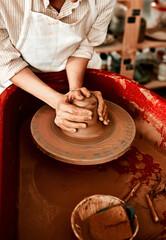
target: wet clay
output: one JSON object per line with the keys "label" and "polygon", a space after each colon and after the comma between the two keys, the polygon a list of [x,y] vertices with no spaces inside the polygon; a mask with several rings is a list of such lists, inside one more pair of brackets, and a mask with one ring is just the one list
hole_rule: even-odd
{"label": "wet clay", "polygon": [[85,121],[87,128],[83,129],[78,129],[76,133],[71,133],[62,130],[64,134],[69,136],[73,138],[81,139],[85,139],[85,140],[89,139],[93,139],[99,137],[101,137],[104,133],[105,127],[102,122],[98,120],[98,116],[97,112],[98,102],[96,97],[92,94],[91,95],[89,98],[85,98],[81,101],[74,99],[72,104],[79,107],[91,110],[92,112],[92,119],[88,121]]}
{"label": "wet clay", "polygon": [[137,134],[130,150],[116,160],[108,163],[90,166],[80,166],[64,163],[51,158],[39,150],[34,143],[31,136],[30,127],[31,117],[21,124],[19,141],[20,163],[20,175],[19,198],[19,227],[18,231],[19,235],[19,240],[77,240],[71,228],[70,218],[73,210],[78,203],[86,197],[96,194],[103,194],[115,196],[121,199],[125,198],[137,182],[141,182],[141,186],[129,201],[135,208],[139,223],[139,231],[135,239],[138,240],[157,239],[166,239],[166,195],[164,194],[155,199],[154,203],[158,214],[161,220],[156,224],[153,220],[144,194],[148,192],[156,180],[156,173],[166,172],[166,157],[152,148],[152,146]]}
{"label": "wet clay", "polygon": [[93,119],[88,121],[87,122],[87,129],[80,129],[75,133],[67,133],[66,131],[62,131],[60,128],[55,125],[54,121],[55,117],[55,110],[46,105],[39,109],[33,117],[31,123],[31,129],[32,135],[37,145],[43,152],[57,160],[62,161],[68,163],[79,165],[92,165],[104,163],[115,159],[119,157],[125,153],[130,147],[134,139],[136,130],[134,121],[128,113],[128,112],[116,104],[106,101],[107,106],[109,115],[110,123],[106,126],[98,120],[97,109],[97,99],[93,96],[90,98],[86,99],[83,101],[74,101],[74,105],[75,104],[80,107],[84,107],[93,111]]}

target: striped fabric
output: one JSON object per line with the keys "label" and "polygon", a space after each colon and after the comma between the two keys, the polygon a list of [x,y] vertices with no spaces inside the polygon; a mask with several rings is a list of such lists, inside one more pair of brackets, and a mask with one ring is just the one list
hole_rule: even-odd
{"label": "striped fabric", "polygon": [[[32,1],[32,11],[41,13],[69,24],[73,23],[79,20],[80,18],[85,12],[89,6],[88,0],[79,0],[73,4],[70,0],[66,0],[59,13],[51,6],[49,0],[0,0],[0,86],[6,87],[7,81],[17,73],[28,65],[21,56],[21,54],[15,47],[18,41],[20,33],[22,29],[24,18],[26,14],[25,3],[27,1]],[[96,2],[96,6],[99,14],[91,29],[86,41],[83,42],[73,55],[74,56],[83,57],[91,59],[93,52],[93,46],[96,46],[100,44],[104,41],[106,34],[108,25],[111,19],[111,15],[115,0],[89,0]]]}

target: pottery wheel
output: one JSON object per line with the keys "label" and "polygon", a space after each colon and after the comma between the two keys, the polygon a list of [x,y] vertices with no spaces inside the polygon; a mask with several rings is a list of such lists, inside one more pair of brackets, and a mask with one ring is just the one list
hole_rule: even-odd
{"label": "pottery wheel", "polygon": [[34,140],[39,148],[45,153],[51,157],[57,160],[68,163],[72,164],[81,165],[92,165],[104,163],[116,159],[128,151],[134,139],[136,130],[134,121],[128,113],[122,108],[116,104],[105,100],[108,108],[110,122],[106,127],[100,122],[98,121],[100,125],[98,132],[97,130],[95,135],[90,138],[82,138],[74,137],[67,135],[54,123],[55,115],[55,110],[47,105],[45,105],[38,110],[33,117],[31,123],[31,132]]}

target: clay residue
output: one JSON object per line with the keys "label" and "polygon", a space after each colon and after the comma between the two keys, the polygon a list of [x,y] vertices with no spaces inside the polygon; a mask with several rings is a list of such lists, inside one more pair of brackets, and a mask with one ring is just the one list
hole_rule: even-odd
{"label": "clay residue", "polygon": [[126,79],[122,78],[120,77],[122,76],[112,76],[112,77],[115,81],[120,83],[120,85],[124,88],[122,89],[126,89]]}
{"label": "clay residue", "polygon": [[162,147],[164,152],[164,148],[166,148],[166,143],[163,137],[160,132],[156,130],[156,128],[151,122],[149,123],[145,121],[142,121],[141,117],[135,120],[136,128],[137,128],[137,132],[139,133],[154,146]]}
{"label": "clay residue", "polygon": [[[20,178],[21,178],[19,191],[19,239],[28,240],[40,239],[43,240],[57,239],[64,240],[76,240],[71,228],[70,218],[73,210],[78,203],[86,197],[96,194],[103,194],[116,196],[122,199],[130,192],[137,182],[141,182],[141,186],[136,193],[129,201],[135,208],[139,221],[140,228],[138,234],[135,239],[144,240],[154,235],[157,231],[162,232],[164,228],[162,224],[157,224],[153,223],[145,198],[145,192],[150,189],[151,184],[155,179],[155,174],[165,170],[165,158],[151,147],[147,147],[147,143],[144,138],[139,139],[137,135],[132,147],[126,154],[114,161],[108,163],[95,166],[75,166],[68,164],[64,164],[54,159],[52,159],[38,150],[32,140],[29,129],[30,119],[23,124],[20,130]],[[164,225],[164,217],[162,222]]]}
{"label": "clay residue", "polygon": [[145,109],[138,106],[135,102],[131,101],[128,102],[132,104],[133,107],[134,105],[134,108],[138,110],[142,113],[145,112]]}
{"label": "clay residue", "polygon": [[36,188],[36,186],[34,182],[34,179],[32,179],[33,184],[29,186],[29,192],[33,200],[36,205],[36,207],[40,209],[40,214],[38,215],[38,219],[35,219],[40,222],[43,224],[47,225],[51,223],[60,213],[60,209],[56,206],[52,204],[51,204],[45,199],[41,196]]}
{"label": "clay residue", "polygon": [[166,227],[166,211],[164,211],[162,215],[163,215],[163,220],[161,222],[162,225]]}
{"label": "clay residue", "polygon": [[[121,75],[118,75],[113,73],[112,72],[110,76],[106,75],[103,75],[103,73],[97,73],[97,75],[102,75],[102,77],[108,77],[106,78],[110,77],[112,80],[116,80],[115,81],[120,83],[120,85],[124,88],[122,89],[126,89],[127,85],[126,87],[126,81],[127,83],[128,79],[124,78],[123,79]],[[133,80],[129,80],[130,82]]]}
{"label": "clay residue", "polygon": [[165,129],[159,120],[158,120],[152,115],[151,114],[147,116],[147,112],[144,116],[144,117],[146,120],[147,121],[142,121],[142,117],[141,116],[136,119],[135,118],[136,129],[137,127],[137,132],[141,133],[142,136],[144,136],[144,138],[148,139],[152,144],[162,148],[164,152],[166,149],[166,127]]}
{"label": "clay residue", "polygon": [[[132,182],[132,186],[136,184],[139,180],[139,182],[144,182],[148,185],[153,173],[160,173],[161,171],[160,165],[157,163],[155,163],[152,156],[148,154],[141,153],[136,147],[132,147],[123,157],[122,160],[117,163],[117,171],[121,170],[120,171],[120,174],[128,173],[132,175],[133,175],[133,177],[131,181]],[[123,168],[118,167],[119,163],[122,167],[123,165]]]}
{"label": "clay residue", "polygon": [[151,101],[154,105],[157,105],[159,102],[159,100],[151,94],[151,91],[143,88],[140,88],[140,92],[145,96],[147,100]]}
{"label": "clay residue", "polygon": [[[166,127],[163,126],[163,124],[162,120],[159,120],[155,114],[151,110],[151,108],[149,111],[145,111],[145,109],[139,107],[135,102],[131,101],[129,102],[131,103],[130,110],[133,112],[136,108],[140,113],[140,117],[137,117],[135,120],[138,132],[139,132],[152,142],[158,146],[162,147],[162,148],[166,149]],[[134,109],[131,108],[134,107]],[[151,96],[150,94],[149,96]],[[156,102],[157,104],[157,101]]]}
{"label": "clay residue", "polygon": [[119,81],[121,85],[125,90],[126,88],[126,83],[125,79],[119,78]]}

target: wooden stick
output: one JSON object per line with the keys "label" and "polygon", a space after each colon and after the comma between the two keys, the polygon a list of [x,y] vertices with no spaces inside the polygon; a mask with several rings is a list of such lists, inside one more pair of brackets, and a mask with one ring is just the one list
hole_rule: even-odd
{"label": "wooden stick", "polygon": [[149,196],[149,194],[146,194],[146,198],[151,211],[154,221],[157,222],[159,221],[159,217],[158,217],[153,205],[153,204]]}
{"label": "wooden stick", "polygon": [[140,187],[141,183],[137,183],[136,185],[126,197],[124,200],[126,202],[128,202],[131,197],[132,197],[139,187]]}

